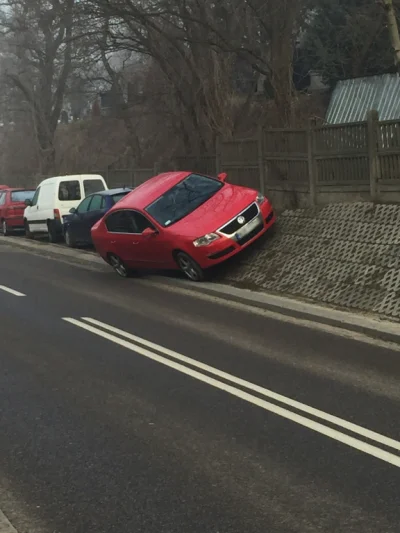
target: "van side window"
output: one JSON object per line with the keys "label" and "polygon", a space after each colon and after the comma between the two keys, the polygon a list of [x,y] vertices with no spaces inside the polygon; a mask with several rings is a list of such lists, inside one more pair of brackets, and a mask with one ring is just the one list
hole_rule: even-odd
{"label": "van side window", "polygon": [[83,182],[85,196],[87,196],[91,194],[105,190],[104,184],[102,180],[98,179],[85,179]]}
{"label": "van side window", "polygon": [[32,206],[35,206],[37,204],[40,190],[41,189],[39,186],[36,190],[31,202]]}
{"label": "van side window", "polygon": [[81,199],[80,184],[78,180],[72,180],[70,181],[63,181],[59,183],[58,199],[61,201],[76,201]]}

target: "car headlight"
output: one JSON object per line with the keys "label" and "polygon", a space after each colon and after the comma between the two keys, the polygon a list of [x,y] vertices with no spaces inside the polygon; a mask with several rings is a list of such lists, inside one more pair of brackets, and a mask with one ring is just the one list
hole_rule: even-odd
{"label": "car headlight", "polygon": [[194,246],[197,247],[207,246],[216,240],[220,238],[218,234],[214,233],[209,233],[193,241]]}
{"label": "car headlight", "polygon": [[259,206],[260,205],[266,200],[266,197],[260,192],[257,194],[256,201],[257,202]]}

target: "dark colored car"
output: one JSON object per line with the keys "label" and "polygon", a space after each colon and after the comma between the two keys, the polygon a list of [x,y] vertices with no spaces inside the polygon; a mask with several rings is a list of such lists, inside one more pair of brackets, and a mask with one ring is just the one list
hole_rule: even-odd
{"label": "dark colored car", "polygon": [[36,189],[9,188],[0,190],[0,213],[1,229],[4,236],[7,236],[15,230],[24,230],[24,219],[25,201],[33,198]]}
{"label": "dark colored car", "polygon": [[106,212],[125,196],[133,190],[130,188],[120,188],[101,191],[90,195],[84,198],[77,208],[72,208],[69,215],[63,215],[63,232],[66,244],[71,247],[75,247],[78,245],[92,245],[91,233],[91,229],[94,224],[103,217]]}

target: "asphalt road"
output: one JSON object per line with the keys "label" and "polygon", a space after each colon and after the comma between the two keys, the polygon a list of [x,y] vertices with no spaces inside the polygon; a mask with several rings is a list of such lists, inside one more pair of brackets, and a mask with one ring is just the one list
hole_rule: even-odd
{"label": "asphalt road", "polygon": [[[308,328],[207,297],[199,297],[173,287],[120,279],[109,270],[74,266],[2,245],[0,249],[0,508],[19,533],[343,533],[398,533],[400,529],[400,351]],[[11,531],[0,523],[0,533]]]}

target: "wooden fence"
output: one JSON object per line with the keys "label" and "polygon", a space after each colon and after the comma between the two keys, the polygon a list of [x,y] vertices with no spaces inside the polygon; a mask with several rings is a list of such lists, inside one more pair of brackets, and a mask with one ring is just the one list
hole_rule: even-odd
{"label": "wooden fence", "polygon": [[215,155],[202,157],[182,157],[177,159],[176,167],[214,174],[223,171],[228,173],[230,182],[256,188],[270,195],[275,202],[283,206],[291,205],[294,201],[297,205],[313,205],[334,201],[348,201],[363,200],[400,202],[400,120],[379,122],[377,112],[371,111],[366,122],[336,125],[328,125],[316,127],[311,124],[308,129],[283,129],[259,130],[257,137],[247,139],[217,140]]}
{"label": "wooden fence", "polygon": [[[177,158],[169,165],[161,167],[157,162],[152,168],[117,168],[113,165],[101,173],[110,187],[137,186],[161,171],[174,170],[189,170],[214,175],[222,171],[227,172],[231,183],[252,187],[269,195],[278,208],[314,205],[328,202],[366,200],[400,202],[400,120],[380,122],[376,111],[371,111],[366,122],[336,125],[315,126],[311,124],[305,129],[259,129],[257,136],[251,138],[217,139],[215,153],[201,156],[187,155]],[[20,181],[34,186],[41,178]]]}

